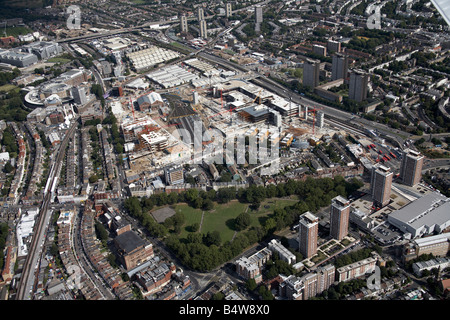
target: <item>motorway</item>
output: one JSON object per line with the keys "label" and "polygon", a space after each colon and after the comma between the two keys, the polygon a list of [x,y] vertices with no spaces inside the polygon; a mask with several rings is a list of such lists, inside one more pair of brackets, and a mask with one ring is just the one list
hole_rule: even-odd
{"label": "motorway", "polygon": [[44,238],[48,228],[49,222],[53,212],[52,210],[47,210],[52,199],[51,185],[57,182],[58,174],[61,168],[63,162],[64,152],[67,146],[70,137],[72,137],[77,126],[77,119],[74,119],[64,138],[52,159],[50,166],[54,170],[50,170],[47,182],[50,182],[44,196],[44,199],[40,208],[38,220],[35,226],[34,234],[27,257],[24,264],[20,281],[18,286],[17,297],[18,300],[28,300],[32,299],[32,294],[39,272],[39,263],[42,253],[41,249],[44,242]]}

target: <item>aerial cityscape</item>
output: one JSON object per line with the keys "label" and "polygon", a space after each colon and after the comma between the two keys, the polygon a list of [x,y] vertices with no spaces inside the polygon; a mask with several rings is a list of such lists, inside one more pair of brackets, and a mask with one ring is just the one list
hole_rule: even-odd
{"label": "aerial cityscape", "polygon": [[[261,301],[250,309],[222,309],[229,313],[269,314],[265,300],[450,300],[450,4],[448,0],[209,0],[60,0],[0,1],[0,300],[106,300]],[[214,309],[191,309],[188,304],[176,313],[213,316]]]}

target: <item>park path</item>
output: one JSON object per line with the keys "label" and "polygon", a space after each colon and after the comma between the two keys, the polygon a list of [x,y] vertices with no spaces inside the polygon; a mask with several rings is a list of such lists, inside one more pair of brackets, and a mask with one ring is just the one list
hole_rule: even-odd
{"label": "park path", "polygon": [[201,232],[202,226],[204,215],[204,211],[202,211],[202,215],[199,228],[199,232]]}

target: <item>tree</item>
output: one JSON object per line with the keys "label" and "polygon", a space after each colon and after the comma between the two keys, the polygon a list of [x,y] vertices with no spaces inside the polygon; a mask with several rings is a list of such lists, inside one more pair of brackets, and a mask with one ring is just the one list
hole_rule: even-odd
{"label": "tree", "polygon": [[206,211],[209,211],[213,209],[214,207],[213,201],[209,199],[207,199],[203,200],[203,202],[202,209]]}
{"label": "tree", "polygon": [[9,173],[13,171],[14,169],[14,168],[11,164],[9,160],[5,165],[3,170],[4,170],[5,173]]}
{"label": "tree", "polygon": [[250,224],[251,220],[250,221],[250,216],[248,213],[244,212],[240,214],[235,218],[235,229],[239,231],[246,229]]}
{"label": "tree", "polygon": [[250,291],[254,291],[257,287],[256,281],[252,278],[251,278],[247,280],[245,284],[246,288]]}

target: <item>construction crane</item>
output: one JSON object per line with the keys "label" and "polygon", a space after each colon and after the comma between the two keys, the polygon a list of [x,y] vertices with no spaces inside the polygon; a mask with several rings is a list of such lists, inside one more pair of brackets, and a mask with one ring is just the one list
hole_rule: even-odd
{"label": "construction crane", "polygon": [[131,99],[131,96],[130,98],[130,107],[132,111],[133,117],[133,121],[135,121],[135,115],[133,103]]}
{"label": "construction crane", "polygon": [[261,104],[261,101],[260,94],[263,89],[260,89],[258,93],[252,102],[253,103],[255,103],[256,99],[260,98],[259,99],[259,103],[257,104]]}

